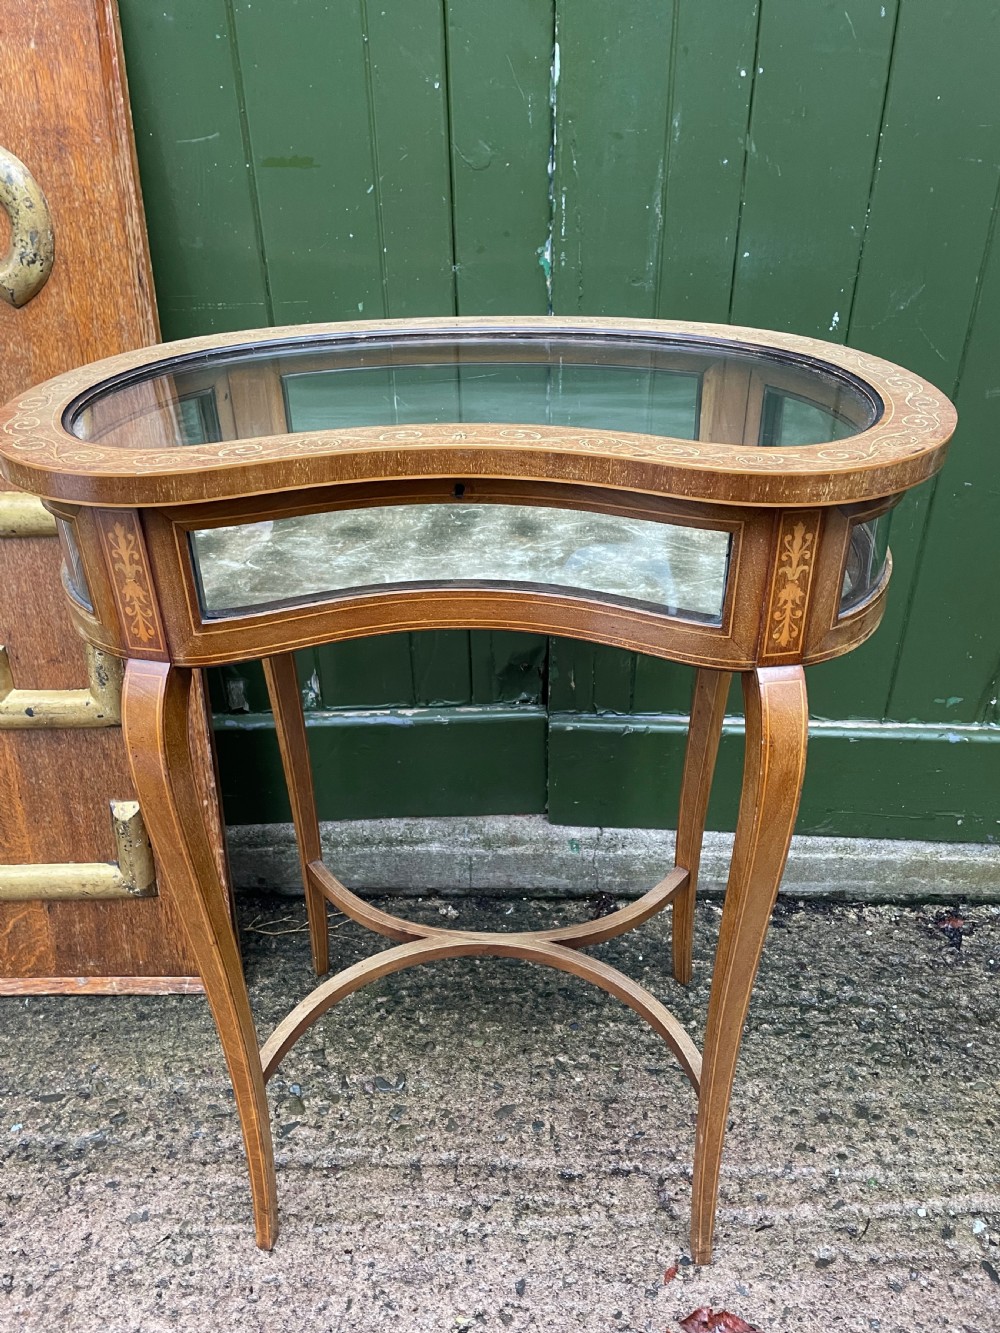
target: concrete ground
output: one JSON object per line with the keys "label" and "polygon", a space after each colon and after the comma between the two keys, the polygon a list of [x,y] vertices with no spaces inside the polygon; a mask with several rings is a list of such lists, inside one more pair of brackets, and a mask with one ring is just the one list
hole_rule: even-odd
{"label": "concrete ground", "polygon": [[[686,1255],[694,1097],[662,1043],[619,1003],[563,974],[504,960],[456,960],[394,976],[349,999],[302,1039],[271,1084],[283,1229],[272,1254],[255,1250],[234,1108],[209,1014],[202,997],[4,999],[0,1027],[0,1330],[121,1333],[528,1329],[672,1332],[698,1307],[729,1311],[763,1332],[995,1333],[1000,1327],[1000,992],[1000,908],[869,907],[780,902],[750,1014],[724,1162],[715,1264],[696,1270]],[[261,1033],[311,986],[301,902],[245,896],[242,901],[248,974]],[[666,918],[596,951],[661,994],[700,1039],[718,905],[699,909],[696,983],[685,993],[668,981]],[[510,928],[587,915],[594,905],[424,898],[399,910]],[[381,944],[339,917],[331,939],[338,967]]]}

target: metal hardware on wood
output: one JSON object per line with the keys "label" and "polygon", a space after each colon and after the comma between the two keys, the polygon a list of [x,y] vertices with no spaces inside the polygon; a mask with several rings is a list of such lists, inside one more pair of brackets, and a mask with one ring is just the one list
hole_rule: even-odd
{"label": "metal hardware on wood", "polygon": [[11,233],[9,249],[0,262],[0,297],[15,309],[26,305],[44,286],[52,270],[55,252],[54,237],[48,206],[42,190],[24,163],[7,150],[0,148],[0,204],[8,215]]}
{"label": "metal hardware on wood", "polygon": [[0,729],[62,729],[106,727],[120,725],[123,666],[121,660],[88,644],[84,649],[89,684],[84,688],[61,690],[36,690],[15,688],[7,650],[0,644]]}
{"label": "metal hardware on wood", "polygon": [[0,902],[29,901],[105,900],[156,896],[157,891],[152,851],[137,801],[111,800],[110,807],[118,858],[116,862],[0,865]]}
{"label": "metal hardware on wood", "polygon": [[47,536],[55,536],[57,531],[54,517],[44,507],[41,501],[34,496],[21,492],[0,492],[0,538]]}

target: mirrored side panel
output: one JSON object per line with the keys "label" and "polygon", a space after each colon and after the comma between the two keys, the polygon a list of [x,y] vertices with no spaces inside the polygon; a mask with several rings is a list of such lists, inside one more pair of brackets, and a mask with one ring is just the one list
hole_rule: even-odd
{"label": "mirrored side panel", "polygon": [[209,619],[384,587],[502,587],[575,594],[651,610],[708,625],[721,624],[732,538],[731,532],[628,516],[548,506],[458,502],[381,505],[192,531],[191,546],[203,615]]}

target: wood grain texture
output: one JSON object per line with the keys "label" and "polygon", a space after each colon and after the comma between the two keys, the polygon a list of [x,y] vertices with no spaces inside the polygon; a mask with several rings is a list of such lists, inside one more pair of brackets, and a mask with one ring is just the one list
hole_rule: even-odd
{"label": "wood grain texture", "polygon": [[769,667],[742,676],[747,720],[744,781],[739,818],[714,968],[703,1054],[704,1070],[699,1103],[692,1192],[691,1254],[697,1264],[710,1262],[722,1149],[743,1027],[773,905],[786,860],[799,803],[805,766],[808,714],[804,674],[800,667]]}
{"label": "wood grain texture", "polygon": [[672,928],[672,964],[675,980],[686,985],[691,981],[694,916],[699,866],[710,794],[731,678],[730,673],[699,669],[695,675],[677,821],[675,863],[687,871],[687,882],[674,901]]}
{"label": "wood grain texture", "polygon": [[[987,604],[998,547],[990,444],[998,429],[1000,397],[985,398],[994,335],[982,322],[994,299],[979,280],[991,234],[1000,130],[993,87],[1000,49],[996,6],[963,3],[802,5],[790,0],[683,0],[663,6],[538,2],[486,12],[479,0],[390,0],[328,16],[320,5],[298,5],[334,69],[355,62],[345,81],[365,93],[351,105],[311,79],[297,79],[282,7],[216,0],[121,0],[165,335],[171,337],[271,323],[271,296],[322,318],[351,317],[368,290],[390,315],[476,313],[514,296],[518,314],[547,308],[542,255],[552,246],[553,310],[634,314],[648,298],[648,274],[659,258],[657,317],[725,320],[822,333],[923,371],[948,391],[981,360],[962,402],[971,426],[956,442],[968,465],[930,513],[930,491],[907,498],[892,520],[896,586],[882,634],[859,651],[815,670],[809,683],[814,709],[823,718],[972,720],[994,717]],[[892,728],[863,725],[818,779],[814,831],[852,834],[886,825],[846,796],[836,775],[855,768],[860,743],[902,798],[912,836],[966,838],[972,818],[945,820],[942,806],[971,809],[968,798],[941,803],[917,762],[898,767]],[[378,163],[377,178],[344,172],[345,205],[364,213],[355,191],[372,187],[383,241],[331,227],[341,245],[318,256],[313,239],[338,185],[315,145],[327,142],[334,103],[353,137],[349,159]],[[323,648],[325,682],[371,680],[364,705],[406,706],[396,667],[370,646]],[[690,677],[640,660],[625,668],[593,666],[616,652],[586,647],[582,673],[657,683],[644,695],[678,715],[687,711]],[[281,181],[293,177],[314,216],[305,230],[277,226]],[[929,605],[947,609],[949,633],[923,632]],[[602,818],[598,781],[578,817]],[[329,34],[336,24],[350,38],[330,56]],[[565,749],[570,779],[590,762]],[[455,637],[453,674],[460,675],[468,656]],[[378,813],[403,809],[393,788]],[[563,641],[553,652],[569,672],[571,651]],[[971,750],[962,794],[976,788]],[[266,239],[254,219],[267,195]],[[261,166],[265,155],[286,158],[286,166]],[[637,743],[626,719],[621,746]]]}
{"label": "wood grain texture", "polygon": [[204,989],[199,976],[147,976],[128,975],[84,977],[60,976],[0,977],[0,996],[51,995],[84,995],[105,996],[128,995],[201,994]]}
{"label": "wood grain texture", "polygon": [[314,787],[299,683],[293,655],[288,653],[264,658],[263,664],[295,829],[308,916],[311,950],[315,970],[320,976],[329,970],[329,939],[325,901],[308,872],[308,865],[322,856]]}
{"label": "wood grain texture", "polygon": [[[57,260],[44,290],[20,310],[0,304],[0,397],[9,396],[74,365],[154,341],[158,335],[114,4],[106,0],[13,0],[4,8],[4,77],[0,84],[0,141],[26,163],[46,193],[55,231]],[[0,839],[6,864],[111,861],[116,858],[107,802],[135,795],[118,729],[81,731],[0,731]],[[0,978],[8,993],[18,993],[22,983],[36,993],[63,985],[113,988],[131,972],[163,990],[195,970],[167,896],[144,901],[93,903],[24,903],[0,906]],[[50,536],[0,539],[0,621],[15,685],[34,690],[70,690],[86,686],[86,671],[80,638],[68,615],[60,580],[60,548]]]}
{"label": "wood grain texture", "polygon": [[518,319],[450,319],[309,326],[308,336],[327,340],[409,338],[430,334],[467,338],[472,331],[535,335],[517,354],[545,364],[545,336],[675,339],[768,356],[770,362],[827,366],[826,375],[861,381],[882,409],[872,425],[845,440],[810,445],[755,448],[756,432],[731,444],[704,438],[694,441],[608,429],[595,433],[545,425],[507,427],[480,423],[379,426],[241,438],[236,453],[231,441],[153,449],[129,447],[128,441],[82,443],[62,424],[68,407],[80,394],[91,394],[110,377],[153,368],[167,356],[193,357],[224,348],[303,339],[302,326],[193,339],[110,358],[44,382],[0,410],[0,468],[10,482],[51,499],[90,504],[157,506],[380,478],[431,476],[505,477],[531,475],[578,484],[599,484],[695,500],[762,505],[838,504],[892,495],[919,483],[939,470],[956,423],[954,407],[938,389],[907,370],[854,349],[778,332],[693,322],[527,317]]}
{"label": "wood grain texture", "polygon": [[518,935],[445,938],[437,933],[424,939],[413,940],[367,958],[321,984],[281,1021],[260,1050],[265,1079],[269,1078],[298,1037],[339,1000],[378,979],[418,964],[456,957],[485,956],[515,958],[552,967],[591,982],[627,1004],[661,1036],[673,1052],[697,1092],[702,1076],[702,1060],[693,1042],[674,1015],[640,985],[607,964],[559,945]]}
{"label": "wood grain texture", "polygon": [[132,660],[127,668],[123,700],[123,724],[127,751],[135,785],[162,873],[171,885],[219,1033],[234,1088],[248,1162],[258,1246],[270,1250],[277,1235],[277,1201],[269,1118],[256,1037],[234,928],[217,858],[217,833],[197,790],[198,758],[189,738],[192,674],[163,663]]}

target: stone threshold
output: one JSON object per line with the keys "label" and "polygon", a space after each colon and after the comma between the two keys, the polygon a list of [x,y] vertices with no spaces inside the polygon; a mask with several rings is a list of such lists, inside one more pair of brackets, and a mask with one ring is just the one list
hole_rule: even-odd
{"label": "stone threshold", "polygon": [[[329,867],[352,889],[399,895],[433,893],[445,895],[483,894],[499,897],[636,897],[654,884],[672,864],[674,833],[668,830],[579,827],[550,824],[543,815],[445,818],[410,818],[324,822],[321,827],[324,856]],[[892,903],[969,901],[1000,904],[1000,848],[993,845],[802,836],[794,838],[781,891],[784,897]],[[233,879],[237,887],[302,893],[298,861],[291,824],[235,825],[228,832]],[[733,834],[706,834],[699,888],[707,896],[723,894]]]}

